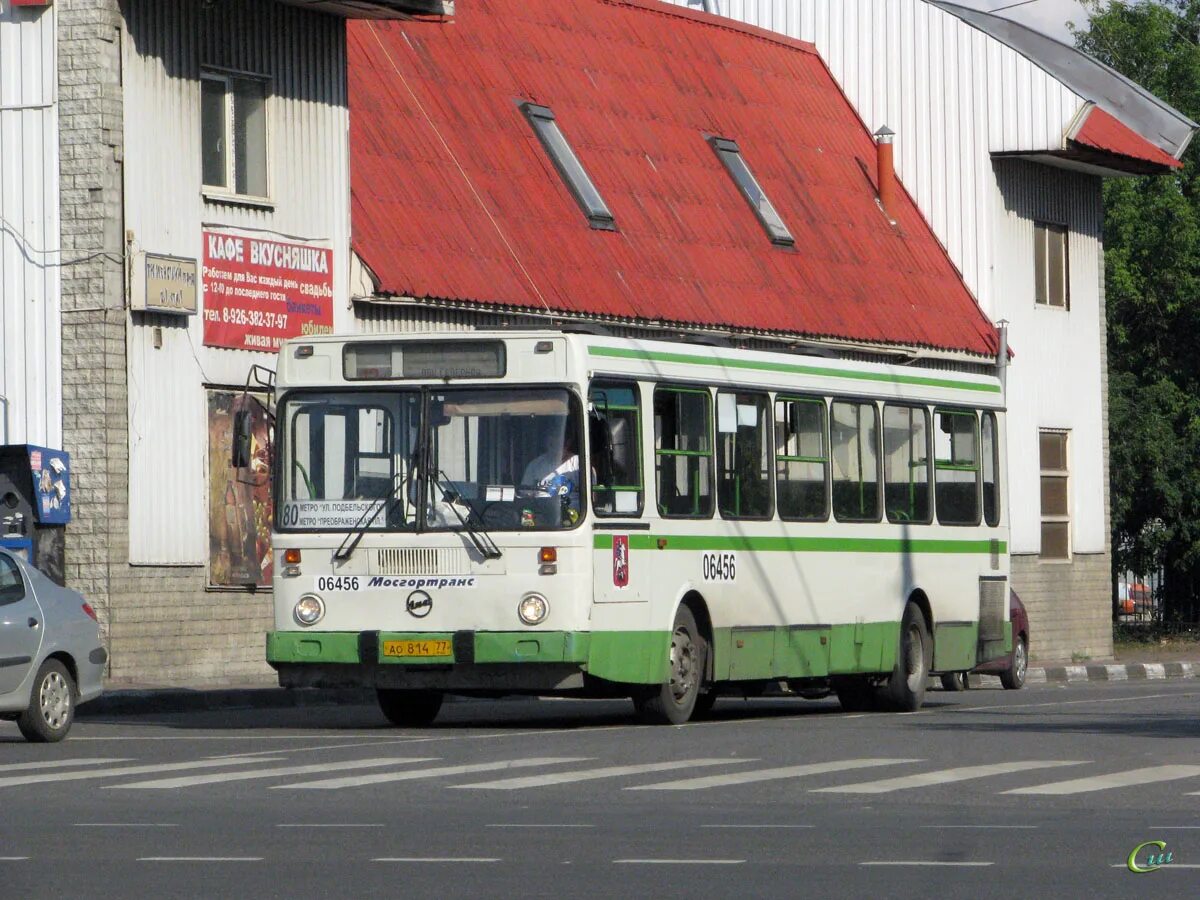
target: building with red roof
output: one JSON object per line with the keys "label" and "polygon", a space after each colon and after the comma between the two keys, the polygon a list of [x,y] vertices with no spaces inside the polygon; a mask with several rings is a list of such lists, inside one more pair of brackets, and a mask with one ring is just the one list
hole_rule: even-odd
{"label": "building with red roof", "polygon": [[[459,6],[452,26],[405,22],[351,22],[348,39],[353,249],[373,278],[365,294],[378,307],[458,310],[461,315],[505,313],[689,332],[712,331],[769,340],[817,340],[848,348],[896,350],[985,362],[996,354],[996,332],[908,195],[900,189],[886,214],[878,200],[875,139],[846,99],[812,45],[750,27],[642,0],[480,0]],[[597,227],[569,182],[536,129],[538,115],[554,125],[610,215]],[[756,207],[768,202],[785,230],[774,237],[723,161],[720,140],[730,141],[757,182]],[[390,313],[376,309],[365,318],[387,322]]]}

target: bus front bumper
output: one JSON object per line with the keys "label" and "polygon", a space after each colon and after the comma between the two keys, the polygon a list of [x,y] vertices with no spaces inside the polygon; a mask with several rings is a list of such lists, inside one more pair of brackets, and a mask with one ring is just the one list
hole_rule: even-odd
{"label": "bus front bumper", "polygon": [[545,691],[583,688],[591,635],[580,632],[363,632],[275,632],[267,634],[267,662],[278,671],[282,687],[359,687],[497,691]]}

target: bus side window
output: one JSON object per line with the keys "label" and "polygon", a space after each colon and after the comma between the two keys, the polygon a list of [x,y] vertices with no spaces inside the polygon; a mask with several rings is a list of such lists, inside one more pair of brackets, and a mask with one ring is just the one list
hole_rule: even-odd
{"label": "bus side window", "polygon": [[717,393],[717,444],[718,508],[724,518],[769,519],[773,515],[769,447],[769,398],[766,394],[722,392]]}
{"label": "bus side window", "polygon": [[883,428],[885,508],[888,522],[929,524],[931,518],[929,456],[929,414],[926,408],[888,405],[884,409]]}
{"label": "bus side window", "polygon": [[935,481],[937,516],[938,523],[950,525],[978,525],[980,521],[979,481],[980,463],[978,421],[974,412],[937,410],[937,426],[935,432]]}
{"label": "bus side window", "polygon": [[982,450],[981,454],[982,470],[984,519],[989,528],[997,526],[1000,520],[1000,503],[998,479],[999,468],[996,418],[993,412],[985,411],[981,417]]}
{"label": "bus side window", "polygon": [[654,397],[654,418],[657,504],[659,512],[664,517],[689,518],[710,518],[713,510],[712,479],[711,396],[707,390],[695,388],[657,388]]}
{"label": "bus side window", "polygon": [[839,521],[879,521],[878,411],[875,404],[868,402],[834,401],[830,408],[833,475],[832,480],[832,503],[834,514]]}
{"label": "bus side window", "polygon": [[597,516],[640,516],[643,508],[644,492],[641,455],[641,424],[639,391],[635,384],[593,383],[589,395],[589,416],[590,462],[593,475],[593,510]]}
{"label": "bus side window", "polygon": [[829,511],[828,460],[828,445],[824,402],[820,400],[780,397],[775,404],[776,492],[780,518],[789,521],[825,521]]}

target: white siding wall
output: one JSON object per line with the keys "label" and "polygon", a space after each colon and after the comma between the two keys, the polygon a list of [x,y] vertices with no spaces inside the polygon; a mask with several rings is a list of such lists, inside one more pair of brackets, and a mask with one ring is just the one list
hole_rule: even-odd
{"label": "white siding wall", "polygon": [[[124,51],[125,167],[125,227],[133,233],[134,249],[202,259],[201,225],[267,230],[299,238],[328,240],[334,252],[335,330],[353,327],[348,304],[349,198],[344,21],[261,0],[225,0],[206,16],[202,4],[185,0],[128,0]],[[274,355],[203,347],[202,314],[186,318],[133,313],[128,335],[130,442],[130,561],[136,564],[204,564],[208,555],[206,386],[239,386],[254,362],[274,368]],[[273,207],[269,209],[208,203],[201,195],[199,70],[202,64],[268,75],[273,79],[268,107],[269,167]],[[162,328],[162,349],[153,348],[155,326]]]}
{"label": "white siding wall", "polygon": [[[996,291],[1005,299],[1015,357],[1009,371],[1009,455],[1012,552],[1037,553],[1040,548],[1040,500],[1039,429],[1070,429],[1069,454],[1072,548],[1075,553],[1103,553],[1106,546],[1104,487],[1101,349],[1105,339],[1099,304],[1103,215],[1100,178],[1015,160],[996,161],[997,182],[997,258],[1006,262],[995,271]],[[1034,304],[1033,222],[1037,220],[1069,225],[1068,251],[1070,311]]]}
{"label": "white siding wall", "polygon": [[61,331],[59,285],[59,190],[54,7],[16,9],[0,0],[0,392],[8,401],[0,401],[0,441],[62,446]]}
{"label": "white siding wall", "polygon": [[[722,15],[815,44],[847,96],[871,131],[886,123],[896,132],[896,166],[902,181],[990,318],[1010,320],[1010,343],[1015,351],[1008,391],[1012,551],[1035,554],[1041,545],[1037,428],[1070,428],[1074,551],[1103,553],[1105,549],[1104,471],[1099,274],[1101,262],[1099,180],[1052,167],[993,161],[992,153],[1056,149],[1085,100],[1012,49],[922,0],[719,0]],[[1071,224],[1071,312],[1034,308],[1032,220],[1038,217]],[[682,6],[701,8],[702,0],[667,0]]]}
{"label": "white siding wall", "polygon": [[[1083,104],[1084,100],[1018,53],[923,0],[720,0],[722,15],[815,44],[838,83],[871,132],[886,124],[896,131],[896,170],[986,312],[994,318],[1003,318],[1002,301],[993,301],[991,224],[989,220],[994,189],[990,153],[1061,149],[1065,130]],[[697,10],[702,0],[667,0]]]}

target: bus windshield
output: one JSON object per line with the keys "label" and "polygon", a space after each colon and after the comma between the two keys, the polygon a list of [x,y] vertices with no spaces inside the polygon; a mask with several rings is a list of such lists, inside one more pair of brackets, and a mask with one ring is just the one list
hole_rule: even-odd
{"label": "bus windshield", "polygon": [[450,504],[457,504],[461,513],[469,512],[475,523],[489,530],[550,530],[572,528],[582,516],[581,404],[565,389],[492,388],[436,391],[430,395],[429,423],[431,427],[425,516],[427,528],[461,529],[464,525]]}
{"label": "bus windshield", "polygon": [[277,519],[280,529],[300,531],[347,531],[369,518],[371,530],[413,530],[416,526],[415,508],[404,487],[416,457],[421,395],[417,391],[379,392],[293,393],[286,398],[280,410],[282,459]]}
{"label": "bus windshield", "polygon": [[[281,403],[278,527],[281,531],[321,531],[530,530],[571,529],[582,516],[581,463],[581,403],[564,389],[490,388],[485,389],[322,392],[293,391]],[[427,448],[420,441],[422,403],[426,404]]]}

